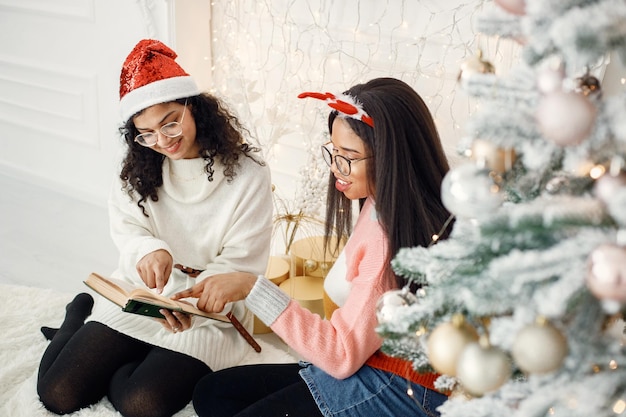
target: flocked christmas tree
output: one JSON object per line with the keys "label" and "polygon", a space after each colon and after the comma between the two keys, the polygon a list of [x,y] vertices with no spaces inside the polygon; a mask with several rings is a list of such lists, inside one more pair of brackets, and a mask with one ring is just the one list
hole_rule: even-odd
{"label": "flocked christmas tree", "polygon": [[410,359],[418,370],[436,370],[442,374],[436,385],[453,393],[440,410],[444,417],[511,416],[534,416],[603,417],[626,416],[626,340],[623,321],[626,305],[626,92],[605,93],[598,74],[611,57],[626,62],[626,0],[498,0],[476,21],[481,34],[515,39],[522,46],[520,62],[505,76],[497,76],[484,57],[477,56],[479,65],[466,65],[460,75],[460,87],[482,104],[469,123],[459,151],[470,158],[450,171],[442,186],[442,199],[456,219],[450,237],[426,248],[403,248],[393,261],[395,272],[423,285],[416,297],[401,291],[387,293],[378,303],[379,331],[384,338],[383,350],[393,355]]}

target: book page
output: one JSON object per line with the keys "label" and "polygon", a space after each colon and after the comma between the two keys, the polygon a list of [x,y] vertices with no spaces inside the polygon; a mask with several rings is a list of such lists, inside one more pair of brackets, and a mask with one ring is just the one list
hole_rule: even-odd
{"label": "book page", "polygon": [[230,322],[230,319],[224,315],[204,312],[193,305],[183,301],[177,301],[156,293],[147,288],[141,288],[120,279],[103,277],[93,272],[84,282],[91,288],[106,298],[124,308],[130,300],[165,308],[169,310],[178,311],[209,318],[223,322]]}
{"label": "book page", "polygon": [[93,273],[88,276],[84,283],[93,290],[116,304],[121,306],[125,305],[127,298],[128,298],[126,290],[119,285],[97,274]]}

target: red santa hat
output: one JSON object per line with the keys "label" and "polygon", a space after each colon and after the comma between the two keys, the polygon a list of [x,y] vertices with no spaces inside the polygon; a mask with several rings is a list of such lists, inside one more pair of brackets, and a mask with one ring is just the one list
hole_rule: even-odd
{"label": "red santa hat", "polygon": [[120,81],[120,110],[123,120],[127,120],[140,111],[153,105],[197,95],[201,93],[192,77],[179,65],[175,61],[177,55],[174,51],[158,40],[143,39],[135,46],[126,59],[121,70]]}

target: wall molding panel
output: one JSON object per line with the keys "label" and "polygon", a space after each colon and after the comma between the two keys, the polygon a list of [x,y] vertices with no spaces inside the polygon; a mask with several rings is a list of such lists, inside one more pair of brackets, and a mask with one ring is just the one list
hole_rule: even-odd
{"label": "wall molding panel", "polygon": [[58,139],[74,141],[86,146],[98,148],[99,144],[99,135],[97,111],[98,103],[96,75],[82,74],[72,74],[68,71],[64,71],[41,67],[31,64],[20,63],[6,59],[0,58],[0,90],[4,91],[0,99],[0,118],[3,122],[13,124],[25,129],[53,136]]}
{"label": "wall molding panel", "polygon": [[17,1],[13,0],[0,0],[0,8],[5,8],[29,14],[33,13],[59,16],[65,18],[71,18],[88,21],[95,22],[94,4],[94,0],[21,0]]}

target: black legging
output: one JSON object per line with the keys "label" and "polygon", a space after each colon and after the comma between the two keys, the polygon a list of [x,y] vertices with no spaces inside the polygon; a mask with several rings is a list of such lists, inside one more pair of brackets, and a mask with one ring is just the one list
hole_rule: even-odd
{"label": "black legging", "polygon": [[261,364],[235,367],[226,369],[206,375],[197,385],[193,395],[193,406],[200,417],[282,417],[288,416],[301,417],[318,417],[322,416],[306,384],[299,375],[300,366],[296,364]]}
{"label": "black legging", "polygon": [[97,322],[71,323],[71,317],[66,316],[66,320],[57,332],[44,354],[40,364],[37,387],[39,397],[47,409],[58,414],[67,414],[96,403],[107,395],[112,404],[123,416],[134,417],[171,416],[188,404],[197,381],[212,370],[205,364],[190,356],[154,346],[134,339]]}

